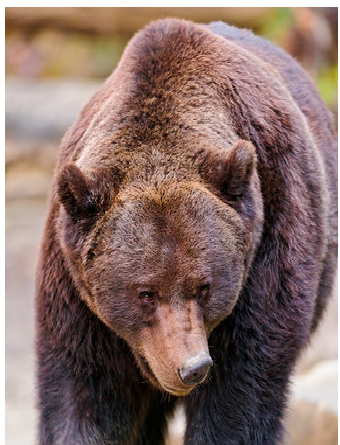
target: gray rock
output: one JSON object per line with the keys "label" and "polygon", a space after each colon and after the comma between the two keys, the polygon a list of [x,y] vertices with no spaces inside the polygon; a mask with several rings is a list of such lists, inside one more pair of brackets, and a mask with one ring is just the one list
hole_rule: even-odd
{"label": "gray rock", "polygon": [[82,108],[88,100],[97,90],[102,82],[89,81],[61,80],[28,80],[16,78],[6,78],[6,110],[5,114],[6,122],[6,133],[20,138],[37,139],[59,139],[73,122]]}
{"label": "gray rock", "polygon": [[295,377],[293,381],[292,392],[292,396],[286,419],[286,424],[287,436],[285,445],[337,445],[338,441],[338,364],[337,360],[330,360],[317,363],[312,369],[304,373]]}

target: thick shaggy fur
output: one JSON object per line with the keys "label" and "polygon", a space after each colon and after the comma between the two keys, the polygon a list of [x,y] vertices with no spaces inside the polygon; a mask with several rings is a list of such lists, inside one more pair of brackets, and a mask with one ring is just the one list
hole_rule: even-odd
{"label": "thick shaggy fur", "polygon": [[[249,32],[218,23],[203,26],[172,19],[152,23],[131,40],[117,69],[89,102],[63,140],[53,188],[37,273],[37,347],[40,423],[40,445],[163,445],[167,420],[180,396],[186,407],[187,424],[185,445],[274,445],[282,436],[281,422],[288,393],[289,379],[299,354],[318,324],[330,295],[336,266],[337,206],[336,138],[332,119],[310,79],[293,59],[281,50]],[[191,391],[179,379],[177,372],[186,356],[209,351],[214,363],[207,380]]]}

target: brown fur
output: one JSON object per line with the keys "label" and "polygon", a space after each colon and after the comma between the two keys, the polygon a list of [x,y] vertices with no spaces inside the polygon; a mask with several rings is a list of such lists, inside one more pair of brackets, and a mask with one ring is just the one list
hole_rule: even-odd
{"label": "brown fur", "polygon": [[[171,408],[160,409],[158,390],[184,396],[194,389],[183,382],[178,372],[186,361],[202,352],[211,354],[215,363],[208,381],[187,397],[188,426],[185,443],[210,444],[273,444],[278,440],[289,375],[300,352],[317,324],[329,295],[336,262],[336,194],[334,164],[334,131],[328,114],[313,86],[301,96],[293,81],[300,69],[284,54],[252,43],[252,38],[222,24],[208,28],[177,19],[155,22],[135,36],[128,45],[118,67],[86,107],[63,140],[37,274],[37,346],[39,365],[41,416],[41,444],[162,443],[163,416],[157,435],[146,419]],[[218,426],[210,422],[209,410],[214,408],[221,421]],[[51,403],[50,375],[58,388]],[[68,415],[66,434],[59,433],[64,415]],[[207,416],[201,432],[195,429],[201,415]],[[83,418],[84,404],[92,405],[92,413]],[[79,390],[83,395],[80,401],[69,396]],[[310,82],[302,72],[303,89]],[[283,61],[291,65],[291,75]],[[65,411],[66,400],[71,409]]]}

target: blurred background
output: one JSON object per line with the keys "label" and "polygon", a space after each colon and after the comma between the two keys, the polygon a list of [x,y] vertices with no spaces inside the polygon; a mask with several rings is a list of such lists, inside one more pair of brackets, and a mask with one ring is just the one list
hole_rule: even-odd
{"label": "blurred background", "polygon": [[[276,43],[298,59],[315,81],[324,99],[334,114],[337,123],[338,47],[338,8],[221,8],[71,8],[39,7],[29,8],[7,7],[5,12],[6,34],[6,302],[6,445],[32,445],[35,441],[36,414],[35,410],[34,343],[34,277],[38,248],[47,211],[47,201],[60,140],[64,132],[72,123],[83,106],[115,67],[127,42],[136,31],[153,19],[172,16],[202,22],[221,20],[240,27],[248,28]],[[338,445],[337,428],[337,285],[335,285],[334,297],[321,327],[299,363],[292,385],[293,394],[286,420],[288,434],[285,445]],[[180,410],[170,426],[169,444],[182,444],[183,420]]]}

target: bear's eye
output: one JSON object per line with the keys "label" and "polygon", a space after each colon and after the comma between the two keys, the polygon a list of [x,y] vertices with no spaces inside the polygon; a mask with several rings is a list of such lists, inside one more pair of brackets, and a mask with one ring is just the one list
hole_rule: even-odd
{"label": "bear's eye", "polygon": [[210,288],[209,284],[204,284],[206,285],[202,285],[199,289],[198,295],[200,298],[204,298],[208,296]]}
{"label": "bear's eye", "polygon": [[145,291],[146,292],[141,292],[139,296],[143,303],[152,304],[154,303],[155,299],[155,292]]}

